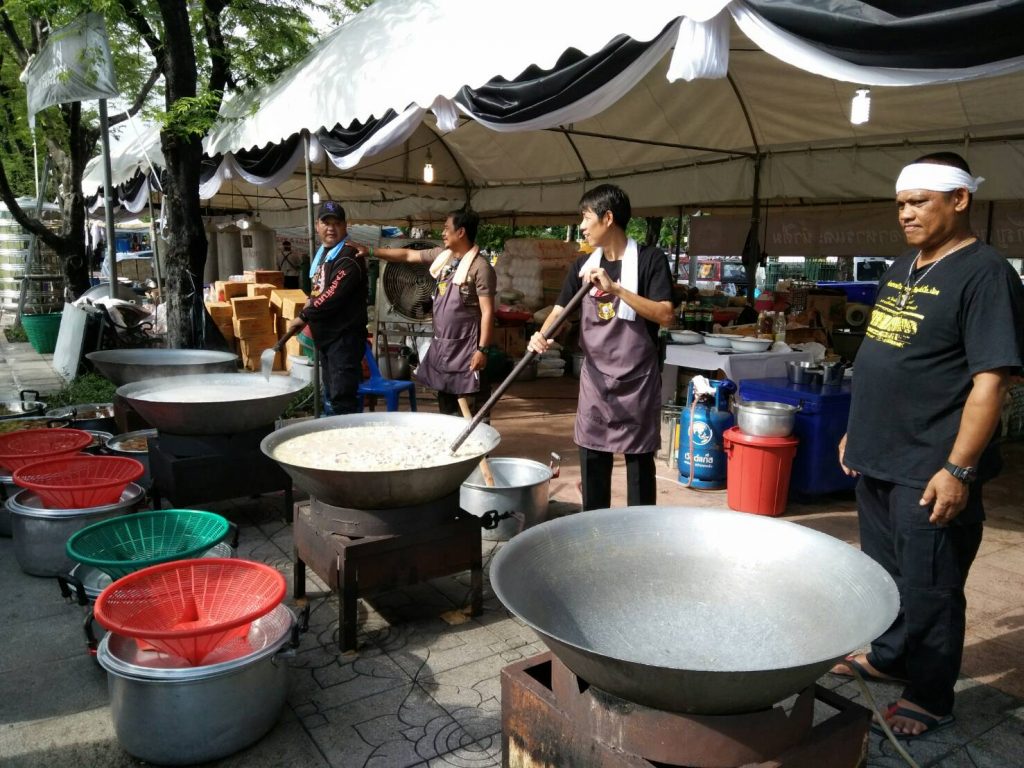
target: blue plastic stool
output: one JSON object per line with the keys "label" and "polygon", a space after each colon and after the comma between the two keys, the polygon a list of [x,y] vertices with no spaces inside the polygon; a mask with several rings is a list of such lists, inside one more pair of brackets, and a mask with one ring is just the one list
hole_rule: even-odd
{"label": "blue plastic stool", "polygon": [[399,397],[402,392],[408,392],[411,411],[416,411],[415,384],[411,381],[388,379],[381,374],[376,360],[373,355],[371,345],[367,342],[365,357],[370,373],[370,377],[359,385],[357,393],[359,411],[363,412],[364,397],[368,395],[383,396],[385,399],[388,412],[399,410]]}

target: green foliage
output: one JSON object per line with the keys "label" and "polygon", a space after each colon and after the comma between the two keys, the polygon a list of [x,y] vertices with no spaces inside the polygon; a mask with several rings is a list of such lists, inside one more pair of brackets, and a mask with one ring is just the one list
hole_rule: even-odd
{"label": "green foliage", "polygon": [[94,373],[89,373],[80,376],[68,383],[60,390],[53,394],[47,395],[46,400],[50,408],[56,408],[71,405],[87,403],[108,403],[112,401],[117,388],[111,381],[104,377]]}
{"label": "green foliage", "polygon": [[313,414],[313,398],[314,394],[312,384],[309,384],[297,392],[283,413],[282,418],[291,418],[305,416],[309,416]]}
{"label": "green foliage", "polygon": [[[538,226],[516,226],[514,236],[511,226],[481,223],[477,234],[476,243],[483,251],[498,252],[502,251],[506,240],[513,238],[552,239],[565,240],[567,227],[563,226],[542,227]],[[431,234],[432,238],[440,239],[440,231]]]}
{"label": "green foliage", "polygon": [[18,325],[16,326],[8,326],[4,331],[6,338],[9,343],[19,343],[28,342],[27,333],[22,325]]}
{"label": "green foliage", "polygon": [[218,114],[222,93],[218,91],[208,91],[194,97],[183,97],[176,100],[167,111],[153,113],[153,117],[161,124],[163,131],[186,139],[196,136],[204,136],[212,126]]}

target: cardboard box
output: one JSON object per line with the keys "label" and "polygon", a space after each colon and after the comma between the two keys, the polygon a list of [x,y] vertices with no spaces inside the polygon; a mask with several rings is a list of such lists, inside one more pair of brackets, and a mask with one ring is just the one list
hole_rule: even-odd
{"label": "cardboard box", "polygon": [[254,283],[250,284],[247,284],[247,297],[260,296],[265,296],[270,297],[275,287],[273,284],[267,283]]}
{"label": "cardboard box", "polygon": [[234,318],[232,322],[233,330],[235,336],[240,339],[247,339],[259,337],[275,336],[273,318],[269,314],[261,317],[248,317]]}
{"label": "cardboard box", "polygon": [[[277,339],[272,335],[259,336],[240,340],[239,347],[243,365],[248,370],[259,371],[261,366],[261,357],[264,351],[270,348],[276,343]],[[272,370],[283,370],[283,361],[281,353],[277,353],[274,358],[274,365]]]}
{"label": "cardboard box", "polygon": [[307,299],[307,294],[300,289],[294,289],[274,288],[270,295],[271,307],[281,310],[286,299],[290,299],[294,302],[300,302],[300,308],[304,306]]}
{"label": "cardboard box", "polygon": [[253,297],[238,297],[231,300],[233,311],[234,318],[269,317],[269,297],[265,296],[255,296]]}
{"label": "cardboard box", "polygon": [[236,338],[234,332],[233,324],[229,321],[228,323],[217,323],[216,326],[221,334],[227,342],[231,342]]}
{"label": "cardboard box", "polygon": [[276,270],[244,270],[243,274],[247,282],[251,282],[259,284],[271,284],[279,288],[283,288],[284,282],[284,277],[283,272]]}
{"label": "cardboard box", "polygon": [[293,319],[298,317],[299,313],[306,305],[307,298],[303,298],[287,296],[283,298],[280,312],[281,316],[287,319]]}
{"label": "cardboard box", "polygon": [[846,321],[847,300],[845,296],[818,294],[809,292],[806,299],[805,314],[817,315],[821,325],[829,332],[836,325],[844,325]]}
{"label": "cardboard box", "polygon": [[216,324],[225,323],[229,323],[233,317],[233,311],[230,303],[226,301],[222,302],[219,301],[215,302],[207,302],[206,305],[207,310]]}
{"label": "cardboard box", "polygon": [[505,353],[514,358],[518,358],[525,354],[527,347],[527,340],[524,326],[508,327],[504,329],[506,332]]}
{"label": "cardboard box", "polygon": [[247,284],[243,282],[233,281],[221,281],[215,281],[215,288],[218,300],[228,302],[233,298],[247,295]]}

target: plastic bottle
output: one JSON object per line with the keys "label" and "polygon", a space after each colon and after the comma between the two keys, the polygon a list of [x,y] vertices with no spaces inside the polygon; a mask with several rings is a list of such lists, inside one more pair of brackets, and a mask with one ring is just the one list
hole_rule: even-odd
{"label": "plastic bottle", "polygon": [[779,342],[785,342],[787,321],[786,314],[780,311],[775,313],[773,330],[774,334],[774,341]]}

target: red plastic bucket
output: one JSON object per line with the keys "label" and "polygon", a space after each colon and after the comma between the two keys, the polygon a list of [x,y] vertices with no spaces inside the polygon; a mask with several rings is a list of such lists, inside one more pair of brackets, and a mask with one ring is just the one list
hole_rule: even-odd
{"label": "red plastic bucket", "polygon": [[731,427],[723,433],[724,450],[727,456],[727,504],[733,510],[769,516],[780,516],[785,510],[793,461],[799,440],[794,437],[759,437],[746,435],[736,427]]}

